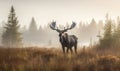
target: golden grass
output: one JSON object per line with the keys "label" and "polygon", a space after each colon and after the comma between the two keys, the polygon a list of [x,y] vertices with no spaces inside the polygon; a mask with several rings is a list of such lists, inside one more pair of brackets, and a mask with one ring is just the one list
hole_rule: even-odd
{"label": "golden grass", "polygon": [[89,48],[82,50],[84,49],[79,49],[77,55],[73,54],[71,55],[70,53],[64,56],[61,49],[53,48],[39,48],[35,47],[25,48],[2,48],[1,46],[0,51],[0,71],[120,71],[120,52],[116,51],[117,52],[109,50],[101,51]]}

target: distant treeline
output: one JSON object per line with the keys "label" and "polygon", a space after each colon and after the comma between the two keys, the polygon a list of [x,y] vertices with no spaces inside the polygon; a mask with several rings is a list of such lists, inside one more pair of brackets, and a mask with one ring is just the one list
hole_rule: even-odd
{"label": "distant treeline", "polygon": [[[32,18],[29,26],[27,30],[26,27],[24,27],[20,28],[20,24],[18,22],[16,15],[15,10],[12,5],[8,19],[9,20],[5,23],[1,23],[4,25],[0,28],[1,30],[1,35],[0,39],[2,44],[7,45],[14,44],[18,45],[19,44],[15,42],[19,42],[20,46],[22,44],[32,46],[30,45],[58,45],[59,43],[59,39],[58,34],[57,32],[50,29],[49,25],[50,23],[46,26],[45,27],[41,27],[41,25],[37,30],[37,24],[35,19],[33,16]],[[116,20],[111,19],[108,14],[106,14],[106,18],[105,20],[101,20],[97,21],[93,18],[90,22],[81,22],[77,23],[78,26],[71,30],[66,33],[73,34],[75,34],[78,38],[79,41],[77,41],[81,44],[89,43],[91,45],[98,43],[98,41],[100,42],[101,46],[105,46],[104,45],[113,43],[114,42],[106,43],[109,41],[114,41],[117,45],[117,41],[119,40],[115,40],[119,38],[119,31],[120,18],[118,17],[117,16]],[[66,24],[66,26],[61,25],[57,26],[61,29],[65,29],[63,28],[69,26],[72,24]],[[118,38],[113,38],[117,36]],[[114,43],[113,45],[115,45]],[[107,39],[109,40],[106,40]],[[8,41],[9,40],[11,41]],[[22,40],[22,43],[21,42]]]}
{"label": "distant treeline", "polygon": [[[43,28],[40,26],[38,30],[37,28],[37,24],[34,18],[32,18],[31,22],[28,29],[27,30],[24,26],[22,29],[23,36],[23,40],[25,44],[44,44],[48,45],[46,44],[50,45],[54,44],[58,44],[59,43],[58,39],[59,40],[58,34],[57,32],[52,30],[49,28],[49,24]],[[78,38],[80,43],[82,44],[83,43],[89,43],[90,41],[90,39],[92,39],[94,43],[95,42],[97,41],[97,36],[100,30],[101,32],[102,30],[104,25],[102,24],[104,24],[102,20],[101,20],[98,22],[95,21],[95,19],[92,19],[90,23],[85,23],[83,22],[77,23],[78,25],[77,27],[67,32],[70,34],[74,34],[77,35]],[[66,26],[61,25],[57,26],[61,29],[65,29],[63,28],[66,27],[70,25],[71,24],[66,24]]]}

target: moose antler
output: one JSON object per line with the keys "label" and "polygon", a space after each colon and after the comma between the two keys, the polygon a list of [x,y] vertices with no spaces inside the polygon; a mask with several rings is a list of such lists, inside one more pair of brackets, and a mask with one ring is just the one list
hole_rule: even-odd
{"label": "moose antler", "polygon": [[66,31],[71,29],[75,27],[76,25],[76,23],[74,22],[71,23],[73,24],[69,27],[68,27],[62,31],[66,32]]}
{"label": "moose antler", "polygon": [[57,32],[61,32],[60,31],[57,27],[56,29],[56,22],[54,21],[50,24],[50,28],[57,31]]}
{"label": "moose antler", "polygon": [[73,21],[72,24],[70,28],[68,29],[71,29],[75,27],[76,25],[75,21],[74,23]]}
{"label": "moose antler", "polygon": [[70,30],[76,26],[76,23],[74,22],[73,21],[71,26],[66,28],[66,30],[64,27],[64,30],[60,30],[57,28],[56,27],[56,22],[54,21],[50,24],[50,28],[53,30],[56,30],[58,32],[62,32],[60,31],[65,32],[68,30]]}

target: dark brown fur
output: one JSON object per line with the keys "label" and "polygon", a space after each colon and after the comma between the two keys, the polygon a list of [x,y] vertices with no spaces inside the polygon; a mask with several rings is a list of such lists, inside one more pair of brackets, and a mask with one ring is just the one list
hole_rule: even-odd
{"label": "dark brown fur", "polygon": [[70,50],[72,54],[73,52],[72,47],[74,47],[75,51],[76,54],[77,52],[77,37],[74,35],[69,35],[66,33],[64,33],[71,29],[75,27],[76,23],[73,22],[73,23],[70,28],[64,29],[65,30],[60,30],[57,28],[55,28],[56,24],[56,22],[52,22],[50,26],[51,29],[56,30],[59,34],[59,40],[62,46],[63,52],[65,55],[65,46],[67,48],[66,52],[68,53],[69,49]]}

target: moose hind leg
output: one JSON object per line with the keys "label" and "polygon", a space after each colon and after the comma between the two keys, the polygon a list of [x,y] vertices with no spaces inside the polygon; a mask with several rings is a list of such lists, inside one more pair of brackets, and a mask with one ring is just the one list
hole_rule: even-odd
{"label": "moose hind leg", "polygon": [[70,47],[71,55],[73,52],[72,47]]}
{"label": "moose hind leg", "polygon": [[77,55],[77,42],[74,46],[75,52]]}

